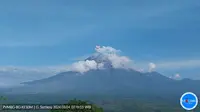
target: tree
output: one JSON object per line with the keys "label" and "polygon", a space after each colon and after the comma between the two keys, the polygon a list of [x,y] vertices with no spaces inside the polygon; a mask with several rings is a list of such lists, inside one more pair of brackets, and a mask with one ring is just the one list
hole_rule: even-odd
{"label": "tree", "polygon": [[89,102],[73,99],[75,100],[71,100],[66,104],[64,105],[70,105],[85,106],[90,105],[91,107],[92,108],[87,110],[83,109],[75,109],[71,110],[73,109],[69,110],[51,110],[51,112],[103,112],[103,108],[101,108],[93,104],[87,103]]}

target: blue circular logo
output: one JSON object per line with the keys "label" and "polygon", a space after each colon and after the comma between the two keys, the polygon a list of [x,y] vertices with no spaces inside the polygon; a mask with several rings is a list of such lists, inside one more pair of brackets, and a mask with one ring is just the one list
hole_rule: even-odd
{"label": "blue circular logo", "polygon": [[196,95],[193,93],[191,92],[187,92],[183,94],[180,99],[180,103],[182,107],[186,110],[191,110],[195,109],[198,104],[198,99]]}

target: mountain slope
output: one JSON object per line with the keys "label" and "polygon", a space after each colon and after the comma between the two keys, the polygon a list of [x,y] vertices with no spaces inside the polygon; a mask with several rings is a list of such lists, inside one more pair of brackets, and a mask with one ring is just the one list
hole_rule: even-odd
{"label": "mountain slope", "polygon": [[141,94],[139,95],[154,94],[160,95],[167,94],[181,94],[185,92],[190,91],[198,93],[200,93],[200,90],[197,85],[200,85],[200,81],[186,80],[174,80],[164,76],[156,72],[146,73],[141,73],[130,69],[128,70],[123,69],[119,69],[109,68],[111,69],[95,70],[91,70],[83,74],[76,72],[64,72],[51,77],[45,79],[22,83],[25,85],[23,87],[17,88],[12,89],[12,93],[57,93],[80,94],[107,94],[126,95]]}

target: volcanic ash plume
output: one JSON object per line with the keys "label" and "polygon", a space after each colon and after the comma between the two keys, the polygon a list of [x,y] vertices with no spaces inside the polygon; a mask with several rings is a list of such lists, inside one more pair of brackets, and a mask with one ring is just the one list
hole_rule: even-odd
{"label": "volcanic ash plume", "polygon": [[124,69],[131,68],[131,66],[132,60],[125,56],[121,56],[120,54],[120,50],[117,50],[109,46],[96,46],[95,50],[96,52],[83,61],[75,62],[77,63],[72,64],[71,70],[74,71],[80,72],[82,73],[86,72],[90,70],[101,69],[114,68],[122,68]]}

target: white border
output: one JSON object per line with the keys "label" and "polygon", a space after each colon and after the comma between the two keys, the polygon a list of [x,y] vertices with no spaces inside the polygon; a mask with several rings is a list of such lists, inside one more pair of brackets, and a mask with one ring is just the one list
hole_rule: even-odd
{"label": "white border", "polygon": [[[190,111],[191,110],[195,109],[197,107],[198,103],[198,99],[196,95],[194,93],[190,92],[187,92],[183,94],[180,99],[180,104],[182,107],[183,108],[186,110]],[[182,104],[182,100],[185,95],[188,95],[186,94],[190,94],[194,96],[196,100],[196,102],[195,106],[191,108],[187,108]]]}

